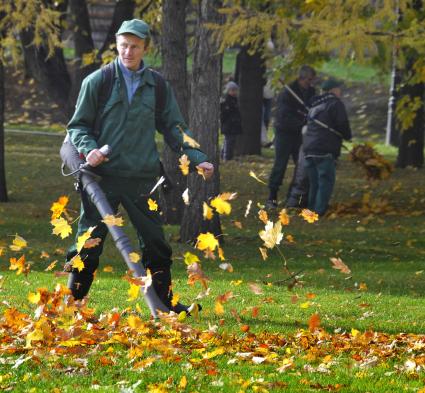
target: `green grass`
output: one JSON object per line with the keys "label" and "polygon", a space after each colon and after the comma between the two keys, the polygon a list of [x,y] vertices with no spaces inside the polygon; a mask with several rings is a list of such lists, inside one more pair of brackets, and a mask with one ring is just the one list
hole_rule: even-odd
{"label": "green grass", "polygon": [[[360,170],[343,156],[339,165],[333,204],[361,200],[364,193],[371,193],[372,199],[385,198],[391,207],[389,213],[369,213],[334,216],[310,225],[294,213],[289,226],[283,232],[294,236],[296,243],[283,242],[281,248],[290,270],[298,273],[300,282],[289,291],[283,261],[275,249],[269,251],[269,258],[263,262],[258,250],[262,243],[257,234],[265,226],[257,219],[258,203],[264,203],[268,190],[248,175],[250,169],[266,181],[272,162],[272,154],[268,150],[265,157],[249,157],[220,166],[222,190],[238,192],[238,197],[232,204],[232,215],[223,218],[224,254],[235,270],[231,273],[220,270],[218,261],[202,260],[203,268],[210,279],[211,295],[201,300],[204,310],[199,321],[188,321],[195,328],[203,331],[214,325],[223,338],[235,335],[245,344],[255,335],[280,333],[289,339],[301,329],[308,329],[308,320],[314,312],[320,315],[322,328],[329,333],[373,330],[390,334],[405,332],[420,334],[425,330],[425,289],[423,282],[425,275],[424,205],[425,191],[420,185],[420,172],[412,170],[397,170],[390,179],[379,183],[368,183]],[[322,351],[312,360],[310,350],[284,345],[275,349],[280,356],[294,356],[295,367],[282,374],[275,371],[281,364],[268,363],[255,366],[248,362],[227,362],[236,356],[229,353],[214,358],[216,375],[207,375],[205,366],[194,366],[192,360],[203,356],[192,346],[187,346],[178,360],[172,357],[158,361],[144,371],[133,369],[126,346],[115,344],[87,347],[59,354],[50,353],[43,350],[18,367],[12,367],[17,358],[28,354],[23,342],[21,351],[12,355],[3,352],[0,364],[0,387],[17,391],[52,391],[57,386],[64,392],[88,391],[94,384],[101,391],[120,391],[140,382],[135,391],[149,391],[156,384],[165,383],[163,391],[184,391],[178,386],[184,374],[188,379],[188,391],[216,392],[262,391],[311,391],[337,388],[345,392],[380,392],[422,389],[424,376],[422,371],[412,373],[397,371],[415,352],[385,358],[372,368],[360,368],[351,355],[357,352],[329,351],[334,362],[329,374],[309,371],[306,366],[317,367],[326,353]],[[70,195],[70,215],[77,216],[78,195],[72,190],[72,180],[60,177],[58,153],[60,138],[6,134],[7,180],[11,202],[0,205],[0,242],[5,249],[0,258],[0,286],[1,308],[14,307],[33,316],[35,306],[28,302],[27,295],[41,287],[53,290],[58,282],[65,284],[67,279],[43,270],[54,260],[59,260],[55,271],[60,271],[64,252],[71,239],[62,240],[51,234],[49,206],[61,195]],[[99,272],[91,291],[89,304],[98,314],[135,307],[135,302],[127,301],[128,283],[121,279],[127,269],[109,239],[102,260],[102,266],[113,265],[114,273]],[[165,227],[174,251],[174,288],[184,302],[191,302],[201,290],[200,286],[189,287],[182,255],[187,251],[198,253],[190,247],[176,242],[178,227]],[[28,240],[28,248],[24,251],[32,270],[26,278],[9,270],[9,257],[22,255],[7,249],[16,233]],[[230,290],[235,297],[224,305],[224,316],[214,313],[215,298]],[[349,276],[332,269],[331,257],[340,257],[352,270]],[[248,282],[261,286],[263,293],[257,296],[249,289]],[[99,366],[103,355],[113,359],[114,364]],[[251,213],[246,219],[244,215],[249,200],[253,201]],[[284,197],[290,176],[288,172],[280,196]],[[383,148],[383,152],[394,161],[394,151]],[[0,349],[6,342],[0,325]],[[250,333],[241,332],[241,325],[249,325]],[[124,227],[135,243],[132,228]],[[40,257],[42,250],[50,254],[48,259]],[[242,222],[242,229],[235,228],[234,221]],[[149,318],[140,298],[144,317]],[[258,307],[258,316],[253,316],[252,309]],[[82,360],[87,359],[87,366],[82,366]],[[238,352],[249,352],[245,347]],[[144,356],[157,352],[150,350]],[[274,221],[278,214],[271,214]]]}

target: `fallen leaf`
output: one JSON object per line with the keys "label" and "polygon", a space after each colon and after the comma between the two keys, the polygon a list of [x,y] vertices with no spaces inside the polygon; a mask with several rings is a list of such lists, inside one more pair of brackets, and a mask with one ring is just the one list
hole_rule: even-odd
{"label": "fallen leaf", "polygon": [[350,274],[351,272],[351,271],[347,265],[339,258],[330,258],[330,260],[333,264],[333,268],[340,271],[342,273],[346,274]]}
{"label": "fallen leaf", "polygon": [[210,220],[212,219],[214,214],[213,211],[209,205],[205,202],[203,202],[203,216],[204,220]]}
{"label": "fallen leaf", "polygon": [[13,244],[8,247],[13,251],[21,251],[23,248],[27,247],[27,243],[26,240],[17,234],[16,234],[14,239],[12,243]]}
{"label": "fallen leaf", "polygon": [[263,290],[262,289],[258,284],[254,283],[249,283],[247,284],[251,292],[252,292],[257,295],[261,295],[263,294]]}
{"label": "fallen leaf", "polygon": [[318,313],[315,313],[311,315],[311,316],[308,323],[309,329],[312,333],[313,332],[318,328],[320,327],[320,317]]}
{"label": "fallen leaf", "polygon": [[253,177],[255,180],[262,184],[266,185],[268,184],[259,178],[258,177],[253,171],[250,171],[249,174],[249,176]]}
{"label": "fallen leaf", "polygon": [[286,209],[282,209],[279,214],[279,219],[282,225],[287,226],[285,225],[289,225],[290,221],[290,219],[287,213]]}

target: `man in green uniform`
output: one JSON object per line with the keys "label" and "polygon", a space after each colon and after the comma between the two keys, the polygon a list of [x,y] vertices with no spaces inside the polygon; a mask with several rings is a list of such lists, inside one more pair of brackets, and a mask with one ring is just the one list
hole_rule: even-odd
{"label": "man in green uniform", "polygon": [[[157,126],[165,137],[166,142],[172,145],[189,158],[192,170],[196,167],[203,171],[204,177],[208,180],[213,174],[214,168],[203,152],[188,145],[183,139],[184,135],[190,135],[179,109],[171,88],[168,83],[164,84],[164,105],[158,119],[155,113],[156,109],[155,85],[157,81],[153,76],[153,71],[146,67],[143,58],[147,49],[150,36],[149,27],[144,21],[133,19],[122,24],[116,35],[118,56],[114,61],[115,73],[110,95],[103,109],[98,107],[99,93],[102,83],[102,70],[95,71],[83,80],[74,114],[67,127],[70,138],[78,151],[103,179],[99,183],[115,212],[121,204],[127,212],[131,221],[137,232],[142,253],[142,262],[152,275],[154,288],[162,302],[171,310],[182,311],[171,306],[171,248],[164,236],[161,218],[158,212],[149,209],[148,198],[157,199],[157,195],[150,193],[160,174],[160,160],[155,141],[155,135]],[[107,229],[95,207],[90,201],[82,204],[77,236],[83,235],[90,227],[94,227],[91,238],[99,238],[103,241],[95,248],[83,248],[80,253],[84,266],[84,270],[71,269],[68,285],[75,299],[82,299],[87,295],[99,262]],[[111,147],[112,153],[107,157],[98,149],[106,143]],[[75,245],[68,250],[67,261],[77,254]],[[99,136],[94,133],[94,126],[100,118]]]}

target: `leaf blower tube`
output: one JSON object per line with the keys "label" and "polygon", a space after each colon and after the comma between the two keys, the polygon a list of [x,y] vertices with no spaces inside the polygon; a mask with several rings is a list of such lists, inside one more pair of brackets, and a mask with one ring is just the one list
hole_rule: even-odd
{"label": "leaf blower tube", "polygon": [[[109,215],[115,215],[103,191],[96,180],[100,178],[91,172],[90,167],[80,156],[74,145],[70,141],[69,136],[67,136],[60,150],[60,154],[63,164],[74,174],[78,177],[81,185],[81,191],[86,193],[96,207],[102,218],[104,218]],[[120,227],[112,225],[106,225],[117,247],[128,267],[132,272],[134,277],[138,278],[147,275],[142,263],[135,263],[130,260],[129,254],[134,251],[130,241],[128,237]],[[170,311],[162,302],[158,297],[152,285],[146,288],[141,288],[146,303],[153,317],[157,318],[157,311],[168,312]],[[105,155],[110,154],[110,149],[108,145],[104,145],[100,150]]]}

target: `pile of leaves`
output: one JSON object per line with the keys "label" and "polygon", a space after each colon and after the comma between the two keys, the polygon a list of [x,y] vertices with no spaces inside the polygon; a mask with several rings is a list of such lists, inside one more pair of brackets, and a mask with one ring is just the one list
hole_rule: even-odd
{"label": "pile of leaves", "polygon": [[349,159],[352,161],[361,165],[365,171],[368,180],[382,180],[388,178],[393,171],[393,165],[380,154],[376,151],[372,145],[368,143],[354,145],[349,154]]}
{"label": "pile of leaves", "polygon": [[[35,309],[32,316],[13,307],[6,308],[0,320],[0,343],[1,363],[17,368],[26,361],[64,371],[73,365],[73,372],[81,372],[89,368],[88,357],[95,357],[98,366],[111,367],[115,365],[119,357],[127,359],[128,366],[134,370],[144,370],[156,362],[163,362],[171,364],[184,364],[202,374],[212,376],[228,372],[228,368],[235,364],[247,364],[251,366],[269,365],[279,373],[298,371],[313,373],[330,374],[349,358],[352,365],[360,370],[374,366],[385,365],[391,373],[402,373],[415,374],[425,369],[425,336],[412,334],[388,334],[369,331],[361,332],[357,330],[345,331],[337,330],[332,335],[320,327],[320,316],[315,312],[309,319],[309,329],[299,330],[293,335],[285,335],[277,333],[254,333],[245,328],[242,334],[219,333],[218,325],[202,331],[179,321],[179,316],[175,314],[162,314],[159,321],[142,321],[137,312],[129,309],[121,311],[116,309],[98,316],[86,304],[75,302],[68,289],[58,284],[53,292],[42,287],[28,297]],[[169,380],[160,392],[174,391],[191,383],[184,375],[180,381]],[[278,387],[279,382],[262,379],[250,382],[254,391]],[[341,386],[333,386],[333,390],[338,390]],[[151,385],[149,391],[155,391]]]}

